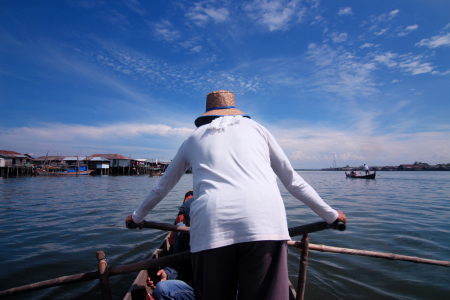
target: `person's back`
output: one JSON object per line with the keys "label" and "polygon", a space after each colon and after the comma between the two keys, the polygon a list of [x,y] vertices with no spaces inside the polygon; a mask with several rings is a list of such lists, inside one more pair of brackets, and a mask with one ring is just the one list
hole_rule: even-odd
{"label": "person's back", "polygon": [[[209,246],[217,247],[242,241],[249,241],[261,239],[260,234],[271,236],[275,239],[289,239],[284,205],[277,186],[276,176],[270,165],[269,132],[259,124],[249,119],[241,117],[234,118],[239,122],[228,126],[222,130],[211,129],[209,124],[199,127],[186,142],[184,146],[184,154],[187,161],[193,166],[194,188],[198,193],[195,201],[192,205],[191,213],[193,222],[191,224],[193,234],[200,231],[202,236],[190,236],[196,241],[201,240],[207,242]],[[191,243],[195,251],[203,248],[202,243]],[[265,220],[264,233],[259,226],[255,226],[261,219]],[[209,228],[206,232],[199,228]],[[227,236],[223,236],[224,231]]]}
{"label": "person's back", "polygon": [[277,176],[290,193],[305,204],[329,224],[337,220],[346,223],[346,217],[342,212],[334,210],[322,200],[315,190],[295,172],[283,151],[274,138],[264,127],[249,119],[249,116],[236,108],[233,93],[221,90],[207,94],[206,111],[194,121],[198,128],[181,146],[163,177],[149,194],[138,209],[126,219],[141,222],[144,218],[178,181],[189,166],[192,166],[194,191],[194,198],[191,204],[191,256],[196,290],[205,299],[236,299],[236,292],[239,285],[239,299],[288,299],[287,240],[290,240],[283,201],[277,185]]}

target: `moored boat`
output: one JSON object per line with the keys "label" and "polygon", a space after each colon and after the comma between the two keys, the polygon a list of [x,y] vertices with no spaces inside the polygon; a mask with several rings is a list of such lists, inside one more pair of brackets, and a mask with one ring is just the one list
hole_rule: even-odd
{"label": "moored boat", "polygon": [[49,170],[41,169],[37,168],[36,171],[39,175],[53,175],[60,176],[68,175],[72,176],[83,175],[89,175],[96,170],[89,170],[84,167],[80,167],[80,170],[77,172],[76,168],[71,169],[67,169],[64,171],[60,171],[50,172]]}

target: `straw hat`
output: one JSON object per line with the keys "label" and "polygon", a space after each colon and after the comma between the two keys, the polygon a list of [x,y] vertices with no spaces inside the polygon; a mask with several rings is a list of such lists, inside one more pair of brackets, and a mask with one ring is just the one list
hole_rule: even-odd
{"label": "straw hat", "polygon": [[233,92],[222,90],[218,90],[220,91],[215,91],[208,94],[206,100],[206,112],[196,119],[195,122],[196,126],[203,125],[207,119],[211,120],[217,117],[232,115],[241,115],[250,118],[250,117],[240,110],[236,108],[235,103],[234,96]]}

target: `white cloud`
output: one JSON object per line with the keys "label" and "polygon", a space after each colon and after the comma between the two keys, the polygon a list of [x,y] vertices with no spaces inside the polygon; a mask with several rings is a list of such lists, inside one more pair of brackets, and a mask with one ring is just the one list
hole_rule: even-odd
{"label": "white cloud", "polygon": [[348,36],[347,37],[347,33],[343,32],[345,33],[339,33],[341,34],[334,32],[332,35],[332,39],[334,43],[338,43],[346,41]]}
{"label": "white cloud", "polygon": [[373,33],[376,35],[382,35],[386,33],[389,28],[385,28],[383,29],[379,30],[381,31],[375,32]]}
{"label": "white cloud", "polygon": [[369,48],[374,46],[374,44],[370,43],[366,43],[361,46],[359,47],[362,48]]}
{"label": "white cloud", "polygon": [[373,81],[372,77],[372,73],[376,68],[373,62],[366,62],[362,59],[343,49],[336,50],[326,45],[317,46],[316,44],[310,44],[307,51],[306,62],[312,62],[314,65],[314,72],[308,77],[311,81],[307,83],[316,90],[318,89],[323,92],[332,93],[336,94],[347,99],[356,96],[368,96],[377,93],[376,85]]}
{"label": "white cloud", "polygon": [[412,31],[418,29],[419,26],[416,24],[415,25],[411,25],[406,27],[405,30],[408,31]]}
{"label": "white cloud", "polygon": [[161,124],[150,124],[141,123],[137,124],[117,124],[101,126],[72,125],[62,124],[49,124],[39,127],[30,128],[26,127],[9,129],[13,134],[26,136],[30,138],[33,137],[33,140],[38,139],[61,141],[69,141],[77,139],[91,140],[95,141],[127,138],[148,135],[155,135],[168,136],[175,135],[187,137],[191,133],[193,132],[193,129],[184,127],[182,128],[174,128],[170,126]]}
{"label": "white cloud", "polygon": [[314,156],[309,156],[305,155],[302,151],[293,151],[289,159],[292,161],[303,161],[314,162],[318,162],[322,159],[321,158],[313,155]]}
{"label": "white cloud", "polygon": [[410,53],[403,55],[399,55],[395,53],[389,52],[385,52],[387,53],[374,54],[373,61],[384,65],[390,68],[397,69],[397,70],[415,75],[426,73],[431,73],[435,67],[431,63],[423,61],[423,57],[420,55],[415,56]]}
{"label": "white cloud", "polygon": [[342,16],[343,15],[351,15],[353,14],[352,9],[351,7],[347,7],[345,8],[341,8],[338,13],[338,15]]}
{"label": "white cloud", "polygon": [[400,31],[398,35],[401,36],[405,36],[415,30],[418,29],[419,26],[417,24],[415,25],[411,25],[406,27],[405,30]]}
{"label": "white cloud", "polygon": [[154,33],[156,37],[163,39],[170,42],[180,37],[180,33],[177,30],[173,29],[173,27],[171,23],[167,20],[164,20],[160,23],[158,23],[154,25]]}
{"label": "white cloud", "polygon": [[300,0],[292,0],[288,1],[284,0],[254,0],[253,2],[244,6],[244,9],[248,14],[250,18],[261,24],[269,29],[269,31],[285,30],[289,29],[291,23],[300,21],[306,9],[300,6]]}
{"label": "white cloud", "polygon": [[145,9],[141,7],[141,4],[136,0],[129,0],[125,2],[125,4],[129,9],[138,14],[141,16],[145,16],[147,13]]}
{"label": "white cloud", "polygon": [[450,46],[450,33],[448,33],[444,35],[440,35],[431,37],[431,39],[423,39],[419,42],[414,45],[419,46],[426,46],[432,49],[434,48]]}
{"label": "white cloud", "polygon": [[[399,10],[394,10],[387,14],[386,13],[376,16],[371,16],[370,18],[370,22],[373,25],[367,30],[370,32],[374,31],[374,34],[379,36],[385,34],[390,28],[390,22],[399,12]],[[365,21],[360,25],[363,26],[369,23]]]}
{"label": "white cloud", "polygon": [[192,48],[191,47],[191,52],[193,52],[197,53],[201,52],[202,46],[198,45],[196,46]]}
{"label": "white cloud", "polygon": [[[126,70],[129,75],[140,77],[144,79],[146,84],[152,88],[157,89],[164,84],[164,90],[174,90],[185,91],[188,86],[188,90],[203,91],[218,87],[225,89],[229,89],[237,93],[241,93],[260,90],[264,87],[264,80],[257,76],[240,73],[233,71],[226,72],[222,71],[202,71],[200,67],[198,70],[191,68],[188,69],[159,60],[148,56],[140,52],[112,44],[102,44],[103,50],[93,54],[102,65],[122,73]],[[202,52],[202,47],[193,43],[182,44],[188,48],[191,53],[195,53]],[[234,77],[236,80],[233,82],[223,80],[223,74]],[[209,59],[205,59],[205,61],[212,62],[218,59],[213,54]]]}
{"label": "white cloud", "polygon": [[0,128],[0,143],[6,147],[24,152],[33,152],[39,155],[45,154],[48,150],[58,152],[62,152],[67,155],[71,155],[78,152],[80,148],[84,149],[81,155],[89,155],[100,151],[104,153],[119,153],[124,155],[128,155],[130,150],[137,155],[144,157],[148,154],[150,150],[155,150],[155,139],[159,140],[158,147],[168,146],[174,149],[165,149],[158,152],[168,158],[173,158],[174,152],[184,139],[188,137],[194,130],[193,128],[181,127],[173,127],[165,124],[131,123],[121,123],[117,124],[94,126],[59,124],[45,124],[34,127],[24,127],[8,128],[7,135],[1,133]]}
{"label": "white cloud", "polygon": [[376,55],[373,60],[379,63],[381,63],[385,65],[390,68],[396,67],[399,64],[393,59],[395,59],[399,56],[397,54],[389,52],[386,53],[377,55]]}
{"label": "white cloud", "polygon": [[434,68],[431,64],[432,63],[423,63],[421,62],[417,59],[413,58],[413,59],[408,58],[401,62],[400,61],[399,67],[412,74],[413,75],[415,75],[432,72]]}
{"label": "white cloud", "polygon": [[208,2],[204,1],[205,2],[199,2],[194,4],[185,15],[188,18],[198,26],[204,26],[207,22],[212,21],[218,23],[223,22],[227,20],[229,16],[229,12],[227,8],[215,8],[211,6]]}
{"label": "white cloud", "polygon": [[399,12],[398,8],[397,10],[391,11],[389,14],[389,15],[388,19],[390,20],[396,16]]}
{"label": "white cloud", "polygon": [[314,20],[315,21],[311,22],[311,26],[312,25],[320,23],[325,23],[325,19],[321,16],[315,16]]}
{"label": "white cloud", "polygon": [[[448,150],[450,146],[450,134],[447,127],[447,132],[437,132],[433,131],[409,134],[399,132],[380,135],[358,131],[347,131],[329,127],[307,126],[286,128],[269,126],[269,130],[273,133],[278,142],[291,161],[294,167],[331,167],[333,163],[333,156],[330,152],[336,152],[337,166],[358,166],[364,163],[380,166],[391,165],[397,166],[404,163],[412,163],[419,157],[432,164],[450,161],[450,154]],[[434,149],[431,153],[430,148]]]}
{"label": "white cloud", "polygon": [[444,72],[437,71],[433,71],[432,74],[435,75],[445,76],[450,74],[450,70],[448,70]]}
{"label": "white cloud", "polygon": [[377,16],[372,16],[371,18],[371,22],[375,24],[382,23],[384,23],[393,19],[399,12],[399,10],[394,10],[387,14],[385,13],[382,14]]}

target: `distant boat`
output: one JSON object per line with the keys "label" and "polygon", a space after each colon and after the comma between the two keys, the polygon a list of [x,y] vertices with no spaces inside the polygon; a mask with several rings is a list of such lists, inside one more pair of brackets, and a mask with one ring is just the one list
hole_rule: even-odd
{"label": "distant boat", "polygon": [[353,178],[370,179],[375,179],[376,175],[376,170],[374,173],[367,175],[354,175],[350,173],[345,172],[347,178]]}
{"label": "distant boat", "polygon": [[36,172],[40,175],[59,175],[63,176],[66,175],[70,176],[85,175],[89,175],[96,170],[88,170],[85,166],[82,166],[77,173],[76,167],[72,168],[69,168],[64,171],[49,172],[48,170],[42,169],[36,169]]}

